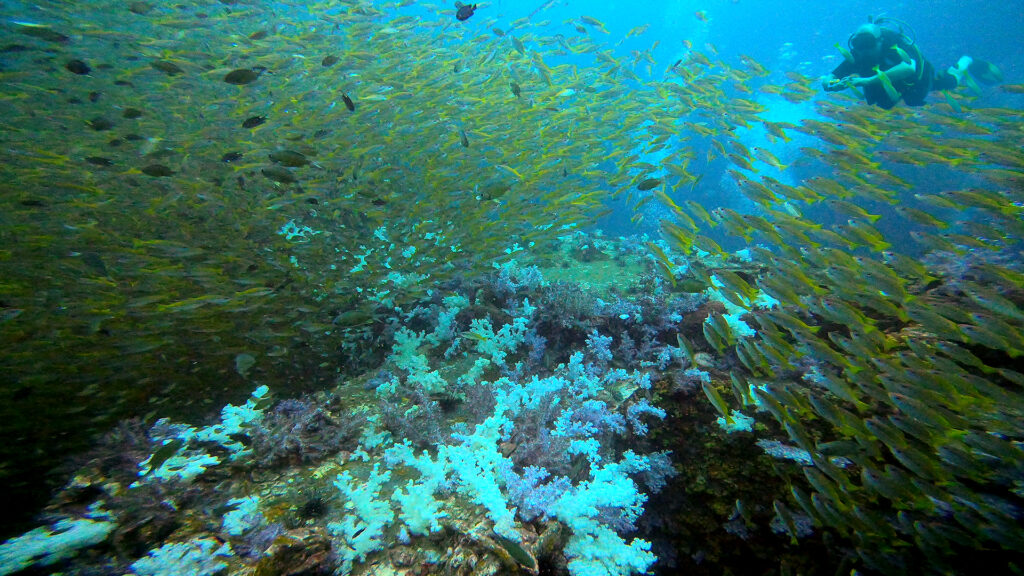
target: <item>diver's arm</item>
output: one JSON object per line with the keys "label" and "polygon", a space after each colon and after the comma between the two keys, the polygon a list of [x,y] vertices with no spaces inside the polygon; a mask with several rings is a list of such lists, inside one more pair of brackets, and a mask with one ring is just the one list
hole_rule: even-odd
{"label": "diver's arm", "polygon": [[[908,62],[900,62],[884,72],[893,83],[912,79],[916,73],[916,61],[912,59]],[[861,87],[880,84],[881,80],[878,74],[866,77],[855,78],[851,81],[854,86]]]}

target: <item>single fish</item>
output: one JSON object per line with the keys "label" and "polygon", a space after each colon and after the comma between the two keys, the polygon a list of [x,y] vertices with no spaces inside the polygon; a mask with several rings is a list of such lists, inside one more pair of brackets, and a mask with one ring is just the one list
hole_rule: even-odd
{"label": "single fish", "polygon": [[346,94],[342,94],[342,99],[346,107],[350,111],[355,111],[355,105],[352,99]]}
{"label": "single fish", "polygon": [[150,63],[151,67],[169,76],[176,76],[184,73],[184,70],[174,63],[166,60],[155,60]]}
{"label": "single fish", "polygon": [[173,175],[175,172],[167,166],[160,164],[151,164],[141,169],[141,172],[152,177],[167,177]]}
{"label": "single fish", "polygon": [[661,182],[661,180],[657,178],[647,178],[639,183],[637,187],[638,190],[645,191],[650,190],[658,186]]}
{"label": "single fish", "polygon": [[104,131],[109,130],[114,127],[114,123],[110,120],[106,118],[102,117],[95,117],[87,122],[87,125],[91,128],[96,131]]}
{"label": "single fish", "polygon": [[252,116],[243,121],[242,126],[244,128],[254,128],[263,124],[266,122],[267,118],[266,116]]}
{"label": "single fish", "polygon": [[888,75],[877,66],[875,66],[874,70],[888,97],[894,102],[898,102],[901,96],[899,92],[897,91]]}
{"label": "single fish", "polygon": [[311,162],[309,160],[304,154],[290,150],[280,150],[269,154],[269,158],[276,163],[290,167],[299,167],[307,165]]}
{"label": "single fish", "polygon": [[855,64],[856,59],[850,50],[844,47],[837,42],[835,46],[840,53],[848,64]]}
{"label": "single fish", "polygon": [[910,55],[897,44],[893,44],[892,48],[897,54],[900,58],[902,62],[906,63],[910,63],[913,59]]}
{"label": "single fish", "polygon": [[33,23],[16,21],[12,23],[17,24],[19,33],[41,39],[47,41],[62,44],[66,44],[70,42],[70,38],[63,34],[55,31],[45,25],[35,24]]}
{"label": "single fish", "polygon": [[247,85],[257,80],[267,69],[261,66],[257,66],[249,69],[236,69],[226,74],[223,79],[223,82],[234,85]]}
{"label": "single fish", "polygon": [[131,12],[138,15],[143,15],[147,14],[152,10],[153,6],[147,2],[139,1],[134,1],[129,4],[128,7]]}
{"label": "single fish", "polygon": [[161,467],[163,463],[173,456],[177,454],[180,449],[185,445],[184,441],[180,439],[174,439],[164,444],[152,455],[146,463],[149,469],[147,473],[153,472]]}
{"label": "single fish", "polygon": [[82,60],[75,59],[67,62],[65,66],[66,69],[71,72],[78,75],[87,75],[91,72],[91,68]]}
{"label": "single fish", "polygon": [[460,2],[454,2],[457,9],[456,18],[459,21],[464,21],[473,16],[478,5],[476,4],[464,4]]}
{"label": "single fish", "polygon": [[962,114],[963,110],[959,103],[952,97],[949,91],[943,90],[942,93],[948,105],[958,114]]}
{"label": "single fish", "polygon": [[291,171],[285,168],[273,166],[261,169],[261,173],[267,178],[275,182],[285,184],[289,184],[297,182]]}

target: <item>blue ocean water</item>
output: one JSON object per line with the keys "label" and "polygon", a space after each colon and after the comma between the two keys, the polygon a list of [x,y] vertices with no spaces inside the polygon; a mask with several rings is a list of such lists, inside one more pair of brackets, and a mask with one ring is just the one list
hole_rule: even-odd
{"label": "blue ocean water", "polygon": [[[660,44],[654,52],[661,65],[685,54],[684,42],[690,42],[697,48],[710,42],[725,59],[737,59],[742,55],[749,55],[769,68],[777,79],[788,70],[816,78],[831,72],[843,59],[835,44],[845,48],[849,37],[857,27],[875,17],[888,17],[907,23],[926,57],[939,71],[953,65],[964,55],[985,59],[1000,67],[1008,79],[1024,76],[1024,45],[1018,32],[1024,25],[1024,7],[1021,3],[923,2],[882,3],[864,2],[823,3],[819,2],[751,2],[725,0],[720,2],[618,3],[576,4],[559,1],[540,14],[556,21],[577,17],[577,12],[592,14],[606,23],[613,36],[623,34],[637,26],[650,25],[644,35],[628,39],[621,45],[623,50],[643,50],[656,41]],[[770,109],[765,115],[772,120],[793,122],[818,117],[811,103],[792,105],[776,97],[768,100]],[[624,218],[610,217],[602,222],[603,228],[616,233],[628,233],[636,227]],[[990,92],[984,102],[990,106],[1014,105],[1014,96]],[[797,142],[773,148],[777,155],[793,157],[803,143]],[[763,135],[755,132],[743,140],[750,146],[765,144]],[[711,190],[708,204],[729,204],[729,197],[719,197]],[[933,92],[929,100],[934,102],[942,96]],[[507,3],[496,8],[510,9]]]}

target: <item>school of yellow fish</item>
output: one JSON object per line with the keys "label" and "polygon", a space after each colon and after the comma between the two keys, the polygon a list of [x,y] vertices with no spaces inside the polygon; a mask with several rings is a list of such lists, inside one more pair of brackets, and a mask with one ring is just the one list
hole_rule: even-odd
{"label": "school of yellow fish", "polygon": [[[516,250],[542,247],[570,227],[590,224],[622,196],[643,220],[643,206],[658,201],[672,214],[661,226],[675,253],[691,258],[691,273],[708,286],[715,275],[727,300],[747,309],[760,291],[782,302],[772,310],[751,310],[759,334],[740,338],[716,315],[707,321],[708,346],[739,361],[730,378],[737,402],[764,404],[817,465],[804,468],[811,491],[793,485],[794,500],[806,513],[877,552],[876,564],[905,542],[934,551],[957,540],[1024,549],[1004,502],[1024,485],[1005,486],[996,459],[1020,467],[1024,434],[1024,376],[1009,365],[1024,352],[1024,273],[1018,265],[1024,225],[1024,126],[1019,108],[975,108],[959,95],[920,109],[879,110],[837,97],[817,107],[828,121],[807,120],[798,125],[763,120],[760,94],[803,103],[815,96],[811,80],[792,72],[784,84],[769,84],[769,71],[750,57],[730,66],[709,46],[668,67],[656,64],[650,49],[618,57],[601,22],[586,16],[572,23],[575,34],[548,33],[548,23],[522,18],[505,29],[462,27],[444,6],[433,21],[400,14],[406,2],[280,2],[281,10],[226,0],[168,5],[138,1],[89,3],[88,13],[65,2],[41,1],[34,21],[6,22],[0,97],[3,103],[0,217],[4,368],[18,389],[71,390],[85,399],[66,408],[69,415],[87,405],[112,408],[93,418],[101,424],[134,404],[201,382],[211,406],[224,404],[208,386],[211,376],[232,375],[236,355],[253,353],[259,369],[286,379],[329,359],[338,337],[373,322],[375,307],[412,301],[450,278],[484,272]],[[802,150],[803,162],[820,162],[830,174],[791,185],[758,173],[757,166],[788,169],[769,149],[747,149],[735,130],[759,126],[781,142],[798,132],[819,142]],[[688,197],[710,163],[725,160],[738,190],[756,207],[749,213],[701,204]],[[742,274],[699,264],[724,255],[711,230],[755,242],[755,265]],[[916,190],[912,176],[934,170],[976,175],[968,188]],[[914,251],[894,248],[875,222],[895,218],[914,225]],[[787,384],[782,372],[811,361],[822,376],[816,386]],[[957,279],[924,263],[913,251],[943,253],[963,270]],[[824,226],[804,213],[824,207],[843,220]],[[905,509],[883,511],[882,501],[900,501]],[[856,468],[830,464],[836,455],[850,459]],[[547,64],[569,55],[577,64]]]}
{"label": "school of yellow fish", "polygon": [[[749,310],[758,328],[756,337],[738,336],[720,314],[712,314],[703,324],[707,347],[735,358],[738,366],[715,386],[704,386],[708,398],[727,421],[732,413],[724,397],[730,390],[738,406],[768,409],[790,439],[809,454],[815,465],[802,467],[807,485],[791,484],[792,498],[802,512],[854,542],[859,560],[881,573],[905,573],[918,569],[963,572],[973,550],[1022,550],[1024,539],[1016,518],[1024,499],[1024,379],[1018,360],[1024,353],[1024,278],[1020,241],[1024,234],[1024,158],[1019,145],[1024,132],[1021,109],[973,108],[948,95],[945,102],[923,108],[886,111],[841,100],[816,103],[826,121],[806,120],[799,126],[772,126],[767,130],[783,139],[789,129],[816,137],[820,145],[801,148],[802,158],[819,163],[832,178],[812,177],[793,185],[751,174],[751,155],[741,151],[732,175],[743,195],[758,207],[752,214],[658,196],[675,214],[661,223],[666,237],[680,254],[707,253],[711,256],[691,261],[691,274],[707,286],[715,279],[729,303]],[[698,263],[728,256],[706,233],[718,227],[753,244],[754,267],[742,274]],[[913,246],[897,245],[875,224],[884,218],[908,230]],[[775,510],[796,542],[796,527],[786,503],[776,501]],[[823,206],[843,223],[826,225],[804,214]],[[779,306],[763,311],[751,305],[762,292],[779,301]],[[680,346],[692,355],[695,345],[680,335]],[[813,378],[792,381],[811,365]],[[668,271],[674,262],[662,251],[662,267]]]}

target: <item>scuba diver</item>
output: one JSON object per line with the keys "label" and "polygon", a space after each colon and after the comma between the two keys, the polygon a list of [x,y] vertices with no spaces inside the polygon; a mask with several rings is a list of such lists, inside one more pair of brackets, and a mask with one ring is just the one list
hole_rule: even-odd
{"label": "scuba diver", "polygon": [[[977,83],[994,84],[1002,81],[1002,74],[995,65],[963,55],[955,65],[940,73],[925,59],[917,45],[913,29],[895,18],[869,18],[869,23],[862,25],[847,40],[848,51],[837,45],[845,60],[830,73],[822,78],[823,89],[829,92],[860,88],[867,103],[886,109],[894,107],[901,99],[909,106],[924,105],[925,98],[930,91],[949,90],[965,85],[980,94]],[[897,30],[886,25],[895,23]]]}

